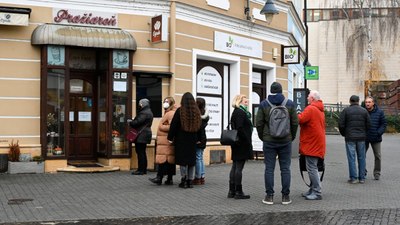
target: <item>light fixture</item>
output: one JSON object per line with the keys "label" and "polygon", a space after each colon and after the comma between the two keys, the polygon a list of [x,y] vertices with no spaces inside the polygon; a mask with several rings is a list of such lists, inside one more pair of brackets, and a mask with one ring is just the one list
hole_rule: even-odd
{"label": "light fixture", "polygon": [[269,23],[271,22],[274,15],[279,14],[279,12],[276,8],[274,3],[273,0],[267,0],[266,4],[264,6],[260,12],[260,14],[266,15],[265,16],[267,23]]}

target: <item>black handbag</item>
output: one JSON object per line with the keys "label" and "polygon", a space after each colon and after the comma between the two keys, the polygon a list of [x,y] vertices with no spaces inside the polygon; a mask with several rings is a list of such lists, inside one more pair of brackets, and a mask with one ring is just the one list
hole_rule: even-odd
{"label": "black handbag", "polygon": [[[304,155],[300,155],[299,158],[299,162],[300,172],[303,180],[305,184],[309,187],[310,187],[310,184],[307,184],[307,183],[304,178],[303,171],[307,171],[306,166],[306,162],[305,157]],[[322,172],[320,179],[320,180],[322,183],[323,179],[325,171],[325,166],[324,159],[322,158],[318,158],[318,164],[317,162],[318,171],[321,172]]]}
{"label": "black handbag", "polygon": [[223,145],[235,145],[239,140],[238,134],[237,130],[233,129],[230,129],[230,124],[228,124],[227,129],[222,131],[221,137],[220,139],[220,143]]}

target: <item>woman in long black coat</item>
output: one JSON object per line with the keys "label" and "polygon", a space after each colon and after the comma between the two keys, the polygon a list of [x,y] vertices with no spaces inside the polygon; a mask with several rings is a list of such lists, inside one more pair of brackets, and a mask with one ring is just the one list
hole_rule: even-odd
{"label": "woman in long black coat", "polygon": [[201,118],[200,111],[198,107],[192,94],[188,92],[182,96],[181,107],[177,109],[171,122],[170,128],[167,139],[174,144],[175,148],[175,163],[180,166],[180,170],[182,178],[179,187],[184,188],[192,188],[192,181],[194,177],[194,171],[196,160],[196,144],[198,140],[198,132],[200,128],[201,124]]}
{"label": "woman in long black coat", "polygon": [[251,120],[251,113],[247,110],[248,104],[248,98],[244,95],[237,95],[233,100],[232,106],[234,110],[231,117],[231,123],[232,129],[236,129],[238,132],[239,140],[235,145],[231,145],[232,153],[232,158],[233,162],[229,178],[229,189],[228,198],[243,199],[247,199],[251,196],[243,194],[242,185],[242,173],[246,160],[253,159],[252,135],[253,127]]}

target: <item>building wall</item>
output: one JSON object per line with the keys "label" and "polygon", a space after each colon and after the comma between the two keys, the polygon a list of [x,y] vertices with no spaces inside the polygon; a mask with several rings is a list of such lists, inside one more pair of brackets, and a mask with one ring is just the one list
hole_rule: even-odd
{"label": "building wall", "polygon": [[[251,96],[252,90],[252,68],[259,68],[268,69],[268,90],[270,83],[276,80],[282,83],[284,94],[290,96],[292,85],[287,66],[281,66],[280,54],[275,60],[272,56],[272,49],[277,48],[279,53],[282,45],[293,45],[294,37],[301,36],[295,28],[288,29],[288,21],[287,14],[290,7],[286,2],[278,2],[278,8],[281,12],[270,24],[266,24],[261,18],[256,18],[252,21],[247,21],[243,12],[246,1],[230,1],[230,9],[223,9],[208,5],[206,1],[190,0],[176,1],[176,21],[169,21],[169,28],[174,24],[176,28],[176,33],[170,33],[167,42],[153,43],[149,42],[150,34],[149,22],[151,17],[160,13],[170,16],[170,2],[164,1],[141,1],[135,2],[98,0],[96,4],[88,0],[84,0],[80,2],[70,1],[48,1],[20,0],[17,5],[13,0],[2,1],[1,6],[31,8],[32,12],[30,16],[28,27],[6,26],[0,24],[0,106],[0,152],[8,152],[8,144],[12,139],[19,140],[23,152],[28,152],[34,155],[41,155],[40,130],[40,78],[41,46],[31,45],[31,36],[34,29],[38,26],[53,21],[53,8],[80,9],[90,8],[94,11],[114,12],[118,14],[118,27],[132,33],[137,43],[137,49],[132,58],[134,71],[165,72],[175,71],[171,78],[162,78],[162,97],[173,95],[179,104],[182,93],[195,91],[196,62],[197,58],[230,64],[231,68],[230,74],[234,81],[231,86],[232,92],[237,94],[241,93]],[[214,31],[226,33],[262,42],[263,48],[262,58],[256,58],[224,52],[214,51]],[[255,15],[253,9],[261,9],[265,2],[257,0],[250,1],[252,15]],[[208,149],[227,149],[215,141],[210,143]],[[133,81],[132,95],[133,103],[133,112],[136,111],[135,81]],[[175,54],[171,55],[171,41],[173,37],[175,42]],[[155,135],[159,118],[155,118],[152,129]],[[231,157],[229,151],[226,157]]]}

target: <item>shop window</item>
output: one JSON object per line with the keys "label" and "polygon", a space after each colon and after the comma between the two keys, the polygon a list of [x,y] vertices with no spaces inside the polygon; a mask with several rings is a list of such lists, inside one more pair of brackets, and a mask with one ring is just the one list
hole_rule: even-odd
{"label": "shop window", "polygon": [[162,115],[162,81],[161,77],[149,75],[138,75],[136,78],[136,101],[137,107],[135,108],[139,109],[138,104],[140,99],[147,98],[150,102],[150,107],[153,113],[154,117],[161,117]]}
{"label": "shop window", "polygon": [[47,146],[47,156],[60,155],[64,155],[65,143],[64,121],[65,121],[65,111],[64,103],[65,91],[64,87],[65,81],[65,73],[63,69],[48,69],[47,86],[47,101],[46,114],[47,112],[46,120],[47,130],[46,134]]}

